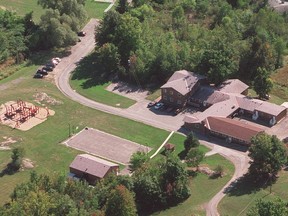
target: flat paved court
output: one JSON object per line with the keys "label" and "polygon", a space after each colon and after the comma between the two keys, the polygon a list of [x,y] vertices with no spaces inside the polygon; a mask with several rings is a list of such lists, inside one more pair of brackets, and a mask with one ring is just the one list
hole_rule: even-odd
{"label": "flat paved court", "polygon": [[64,142],[67,146],[89,153],[118,163],[127,164],[129,163],[131,155],[135,152],[140,151],[149,152],[152,148],[147,147],[125,139],[91,128],[86,128],[68,140]]}

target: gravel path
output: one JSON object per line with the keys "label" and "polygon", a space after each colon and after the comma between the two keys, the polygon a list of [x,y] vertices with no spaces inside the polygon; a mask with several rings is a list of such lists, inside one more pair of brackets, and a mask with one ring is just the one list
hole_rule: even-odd
{"label": "gravel path", "polygon": [[[164,114],[160,112],[152,111],[146,108],[144,110],[143,107],[146,107],[148,101],[142,100],[126,110],[105,105],[86,98],[79,94],[69,86],[69,80],[70,74],[76,67],[76,63],[93,50],[95,46],[94,37],[94,27],[99,24],[99,20],[92,19],[85,27],[83,30],[87,32],[87,35],[80,40],[83,40],[71,49],[71,55],[62,59],[61,63],[56,67],[57,73],[55,77],[57,86],[64,95],[81,104],[101,111],[115,115],[120,116],[160,128],[171,131],[181,131],[181,127],[183,124],[183,119],[184,115],[181,114],[174,117]],[[212,199],[206,206],[206,214],[210,216],[214,216],[218,215],[217,206],[221,199],[225,196],[224,191],[227,186],[233,181],[244,174],[247,171],[249,158],[246,154],[239,151],[224,147],[200,139],[201,143],[211,148],[215,153],[219,153],[235,165],[235,172],[232,178],[219,193],[215,195]]]}

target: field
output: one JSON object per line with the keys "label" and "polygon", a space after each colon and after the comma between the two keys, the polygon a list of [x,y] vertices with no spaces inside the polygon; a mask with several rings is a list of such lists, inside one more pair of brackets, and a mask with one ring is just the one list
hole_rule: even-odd
{"label": "field", "polygon": [[[8,0],[1,0],[0,5],[1,7],[14,11],[21,16],[23,16],[28,13],[32,11],[33,11],[33,15],[36,22],[39,22],[40,18],[44,11],[41,6],[37,5],[37,0],[12,0],[14,1]],[[104,3],[96,2],[93,0],[86,0],[85,8],[88,14],[89,18],[102,18],[104,13],[104,11],[109,5],[108,3]]]}

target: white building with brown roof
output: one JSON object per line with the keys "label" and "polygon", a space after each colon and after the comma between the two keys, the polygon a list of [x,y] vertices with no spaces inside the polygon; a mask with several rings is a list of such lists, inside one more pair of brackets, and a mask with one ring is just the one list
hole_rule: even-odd
{"label": "white building with brown roof", "polygon": [[112,173],[117,174],[119,170],[119,165],[88,154],[79,154],[81,155],[77,155],[70,165],[69,167],[70,169],[70,173],[74,174],[74,176],[81,179],[85,179],[89,184],[94,185],[98,180],[103,178],[109,174],[110,173]]}

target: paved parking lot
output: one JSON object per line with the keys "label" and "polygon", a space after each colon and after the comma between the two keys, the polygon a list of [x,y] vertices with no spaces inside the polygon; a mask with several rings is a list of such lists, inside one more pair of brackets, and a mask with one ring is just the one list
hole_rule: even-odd
{"label": "paved parking lot", "polygon": [[135,152],[140,151],[148,152],[152,149],[150,148],[113,135],[91,128],[86,128],[68,140],[64,142],[67,146],[89,153],[117,163],[125,164],[125,165],[129,163],[131,155]]}

